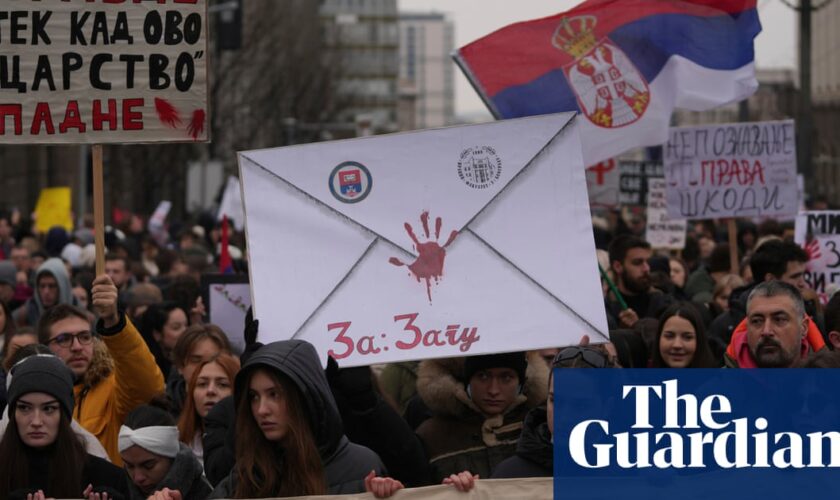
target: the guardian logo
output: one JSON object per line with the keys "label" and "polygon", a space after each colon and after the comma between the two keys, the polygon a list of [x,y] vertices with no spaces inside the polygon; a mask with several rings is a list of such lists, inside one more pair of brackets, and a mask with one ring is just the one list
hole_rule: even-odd
{"label": "the guardian logo", "polygon": [[802,498],[838,498],[837,485],[840,447],[840,370],[775,369],[731,370],[697,369],[668,370],[656,369],[586,370],[562,369],[554,372],[554,452],[555,498],[643,500],[654,498],[678,498],[682,500],[734,499],[791,500]]}
{"label": "the guardian logo", "polygon": [[[781,468],[826,467],[840,467],[840,431],[798,433],[794,432],[767,433],[769,423],[767,418],[733,418],[733,404],[724,394],[712,394],[700,400],[692,394],[680,394],[677,379],[664,381],[661,385],[623,385],[621,398],[633,405],[635,418],[631,428],[639,431],[610,434],[610,422],[602,419],[589,419],[579,422],[571,430],[568,442],[569,454],[577,465],[587,468],[602,468],[617,465],[622,468],[706,468],[710,450],[716,466],[724,468],[773,467]],[[664,408],[662,431],[652,431],[651,409],[654,398],[662,401]]]}

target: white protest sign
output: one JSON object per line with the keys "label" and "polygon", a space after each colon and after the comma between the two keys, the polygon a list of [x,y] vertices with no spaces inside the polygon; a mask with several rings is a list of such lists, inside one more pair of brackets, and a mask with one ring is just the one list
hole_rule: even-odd
{"label": "white protest sign", "polygon": [[666,183],[664,179],[656,178],[648,178],[647,200],[648,199],[646,234],[645,238],[653,248],[672,249],[679,250],[685,247],[687,224],[686,220],[673,220],[669,218],[666,202]]}
{"label": "white protest sign", "polygon": [[23,0],[3,3],[8,7],[0,21],[0,144],[63,143],[122,143],[178,141],[207,141],[209,122],[207,99],[207,0],[97,1]]}
{"label": "white protest sign", "polygon": [[796,153],[793,120],[672,128],[664,154],[668,209],[672,218],[704,218],[774,216],[796,214],[798,207],[796,172]]}
{"label": "white protest sign", "polygon": [[619,205],[619,172],[617,161],[613,159],[608,159],[586,168],[586,180],[590,204],[592,207],[615,208]]}
{"label": "white protest sign", "polygon": [[163,246],[167,243],[168,236],[166,232],[165,220],[171,208],[172,204],[170,200],[161,200],[150,218],[148,222],[148,228],[150,233],[159,245]]}
{"label": "white protest sign", "polygon": [[217,214],[217,220],[221,221],[225,215],[231,220],[238,231],[243,231],[245,220],[242,202],[240,180],[234,176],[230,176],[225,187]]}
{"label": "white protest sign", "polygon": [[809,286],[817,292],[823,304],[827,303],[831,294],[840,287],[840,211],[810,211],[801,213],[796,217],[795,230],[795,241],[805,249],[809,256],[804,277]]}
{"label": "white protest sign", "polygon": [[566,113],[490,123],[239,153],[239,162],[246,218],[254,313],[261,323],[261,341],[299,338],[313,343],[325,359],[329,353],[344,366],[533,349],[576,344],[584,333],[606,342],[607,325],[598,272],[575,114]]}
{"label": "white protest sign", "polygon": [[236,352],[242,352],[246,346],[243,334],[247,309],[251,306],[251,297],[248,283],[240,283],[219,281],[208,283],[208,313],[210,322],[220,327],[226,334]]}

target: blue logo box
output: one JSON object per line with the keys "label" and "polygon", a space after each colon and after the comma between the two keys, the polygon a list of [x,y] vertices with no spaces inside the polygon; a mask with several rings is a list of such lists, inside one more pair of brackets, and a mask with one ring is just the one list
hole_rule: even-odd
{"label": "blue logo box", "polygon": [[701,369],[554,369],[554,476],[555,499],[649,499],[653,498],[761,500],[840,497],[840,370],[794,369],[713,370]]}

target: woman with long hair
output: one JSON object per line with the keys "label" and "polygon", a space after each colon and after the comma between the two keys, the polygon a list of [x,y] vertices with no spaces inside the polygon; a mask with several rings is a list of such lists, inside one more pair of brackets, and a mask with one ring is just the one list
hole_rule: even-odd
{"label": "woman with long hair", "polygon": [[240,363],[238,359],[227,354],[221,353],[213,360],[202,363],[194,372],[188,384],[187,397],[178,422],[179,436],[180,441],[189,445],[199,461],[203,461],[202,437],[204,432],[204,419],[212,407],[222,399],[233,394],[233,382],[240,368]]}
{"label": "woman with long hair", "polygon": [[163,409],[148,405],[143,405],[131,412],[120,430],[119,439],[119,448],[126,472],[130,480],[130,499],[142,500],[149,497],[176,498],[172,493],[177,490],[182,500],[205,500],[212,491],[212,487],[204,476],[202,466],[189,447],[178,441],[178,430],[171,415]]}
{"label": "woman with long hair", "polygon": [[695,306],[687,302],[680,302],[670,306],[660,315],[657,334],[653,350],[652,367],[657,368],[715,368],[719,367],[715,360],[709,345],[704,325]]}
{"label": "woman with long hair", "polygon": [[98,498],[97,493],[107,492],[110,498],[128,493],[125,477],[118,467],[100,458],[88,454],[82,441],[71,428],[71,414],[74,403],[72,374],[62,361],[52,355],[37,355],[27,358],[13,368],[9,391],[9,424],[0,443],[0,498],[25,498],[29,495],[41,497],[74,498],[81,497]]}
{"label": "woman with long hair", "polygon": [[341,419],[316,351],[311,344],[296,339],[268,344],[256,351],[246,362],[236,377],[234,395],[236,410],[236,463],[232,472],[214,491],[213,498],[257,498],[371,492],[380,497],[388,496],[403,486],[391,478],[377,478],[384,468],[378,456],[367,448],[351,443],[343,433]]}

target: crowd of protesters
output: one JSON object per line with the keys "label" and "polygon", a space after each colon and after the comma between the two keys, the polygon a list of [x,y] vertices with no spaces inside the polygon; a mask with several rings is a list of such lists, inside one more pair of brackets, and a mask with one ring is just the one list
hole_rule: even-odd
{"label": "crowd of protesters", "polygon": [[[840,293],[824,305],[803,279],[808,253],[792,241],[792,226],[769,220],[756,224],[740,220],[737,249],[729,247],[722,227],[709,220],[691,224],[685,248],[679,252],[656,251],[642,238],[643,225],[628,224],[616,213],[592,219],[611,343],[591,346],[586,331],[576,347],[397,363],[381,367],[342,368],[329,358],[325,370],[313,345],[297,340],[260,344],[260,331],[272,328],[248,316],[240,332],[227,332],[208,322],[201,298],[201,276],[218,271],[222,252],[231,255],[235,272],[247,274],[243,235],[234,233],[223,251],[220,225],[211,219],[152,235],[137,215],[106,231],[105,274],[95,276],[94,232],[88,223],[70,233],[58,226],[41,235],[15,216],[0,214],[0,339],[2,354],[0,394],[0,498],[103,498],[148,499],[261,498],[365,492],[384,498],[403,488],[443,483],[466,492],[481,478],[551,477],[553,392],[550,367],[603,368],[840,367]],[[242,353],[231,344],[232,337],[245,338]]]}

